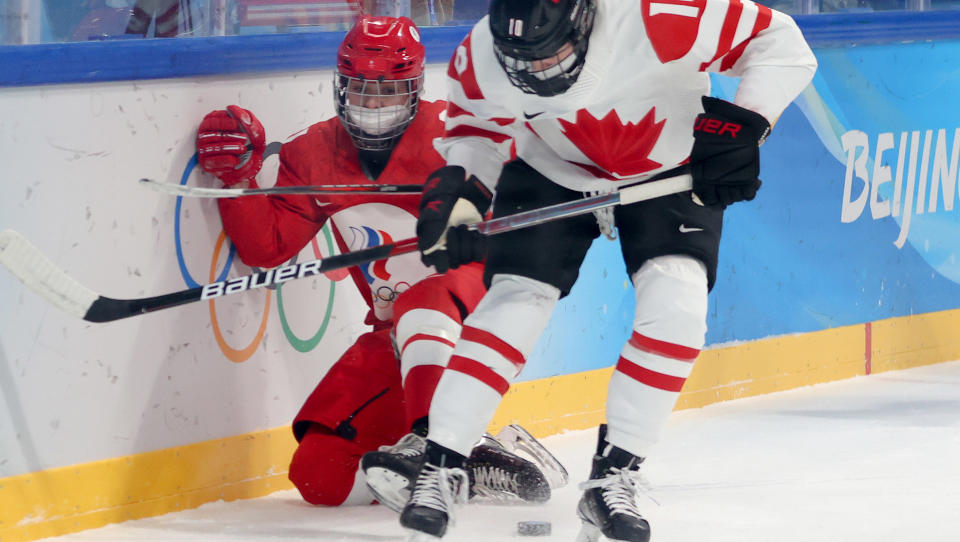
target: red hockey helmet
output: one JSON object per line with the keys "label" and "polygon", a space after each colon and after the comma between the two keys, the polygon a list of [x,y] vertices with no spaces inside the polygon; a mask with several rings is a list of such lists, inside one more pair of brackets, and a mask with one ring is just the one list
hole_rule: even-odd
{"label": "red hockey helmet", "polygon": [[338,71],[344,75],[366,79],[379,79],[394,80],[416,78],[422,74],[425,62],[425,49],[421,42],[420,33],[413,21],[406,17],[376,17],[368,15],[361,15],[356,24],[347,34],[339,46],[337,61]]}
{"label": "red hockey helmet", "polygon": [[341,122],[359,149],[370,150],[386,150],[392,148],[416,114],[419,96],[422,89],[425,50],[420,40],[420,34],[413,21],[405,17],[376,17],[362,14],[339,46],[335,79],[335,106]]}

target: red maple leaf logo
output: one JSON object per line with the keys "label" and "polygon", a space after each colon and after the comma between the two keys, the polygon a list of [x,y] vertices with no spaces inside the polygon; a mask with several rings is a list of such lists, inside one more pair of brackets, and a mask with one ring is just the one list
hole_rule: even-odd
{"label": "red maple leaf logo", "polygon": [[558,118],[563,132],[580,151],[603,171],[599,171],[591,164],[573,163],[586,169],[595,175],[612,180],[620,180],[604,172],[623,177],[635,176],[658,168],[663,165],[648,158],[649,154],[659,138],[666,120],[655,122],[655,107],[651,109],[638,123],[623,123],[614,109],[601,119],[597,119],[584,108],[577,111],[575,124]]}

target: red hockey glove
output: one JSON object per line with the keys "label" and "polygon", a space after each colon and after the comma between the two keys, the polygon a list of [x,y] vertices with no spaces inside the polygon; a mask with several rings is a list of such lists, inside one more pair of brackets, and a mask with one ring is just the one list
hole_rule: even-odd
{"label": "red hockey glove", "polygon": [[264,128],[258,119],[249,111],[231,104],[226,110],[217,110],[206,115],[199,126],[196,145],[199,164],[203,170],[215,174],[227,187],[248,179],[253,179],[262,167],[265,138]]}
{"label": "red hockey glove", "polygon": [[468,230],[466,225],[480,221],[490,206],[493,194],[474,176],[466,177],[466,171],[460,166],[445,166],[432,173],[427,179],[421,201],[417,225],[418,245],[424,265],[433,266],[441,273],[464,264],[482,260],[485,254],[485,236],[475,231]]}
{"label": "red hockey glove", "polygon": [[690,158],[691,172],[693,179],[693,193],[706,205],[728,205],[738,201],[753,200],[762,183],[759,179],[759,147],[769,132],[771,126],[762,115],[723,100],[704,96],[702,102],[705,111],[696,118],[694,129],[694,141]]}

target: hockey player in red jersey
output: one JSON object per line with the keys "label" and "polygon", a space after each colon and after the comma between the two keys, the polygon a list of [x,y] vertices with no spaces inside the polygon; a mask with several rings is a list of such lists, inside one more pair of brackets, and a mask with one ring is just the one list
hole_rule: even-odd
{"label": "hockey player in red jersey", "polygon": [[[299,445],[291,461],[289,476],[308,502],[328,505],[370,503],[375,497],[398,511],[406,501],[424,449],[429,403],[465,318],[484,293],[481,263],[469,263],[441,276],[414,254],[407,254],[349,270],[370,308],[366,321],[374,329],[360,337],[331,368],[295,417],[292,428]],[[282,146],[276,186],[384,183],[416,184],[444,162],[428,142],[442,134],[443,126],[439,117],[446,103],[421,100],[425,52],[416,28],[410,19],[362,16],[339,46],[334,90],[337,118],[314,124],[303,134]],[[222,222],[241,259],[249,265],[273,268],[296,255],[328,221],[343,252],[413,236],[420,195],[351,194],[335,196],[259,196],[219,200]],[[550,496],[549,482],[538,465],[565,475],[549,454],[521,428],[509,429],[503,443],[488,438],[474,448],[469,467],[472,493],[541,502]],[[231,106],[207,115],[198,129],[197,146],[200,167],[217,175],[227,186],[253,187],[262,164],[265,139],[263,126],[249,110]],[[366,484],[375,478],[383,482],[371,493]],[[529,461],[511,452],[517,449],[529,451]],[[505,480],[522,481],[510,486]]]}
{"label": "hockey player in red jersey", "polygon": [[[495,192],[494,217],[582,198],[584,193],[613,191],[623,184],[645,180],[689,162],[694,190],[494,236],[487,240],[485,279],[489,289],[465,325],[431,403],[426,459],[400,521],[418,538],[443,536],[458,487],[465,481],[464,459],[533,349],[557,301],[572,288],[589,245],[602,233],[618,237],[637,301],[632,335],[620,354],[608,388],[607,417],[577,511],[583,525],[580,538],[647,542],[651,532],[635,501],[639,467],[655,442],[705,341],[708,290],[714,284],[724,207],[735,202],[753,199],[759,187],[759,146],[780,114],[811,80],[817,62],[791,18],[748,0],[492,0],[488,16],[477,23],[455,52],[448,67],[449,98],[445,137],[436,144],[447,165],[429,175],[417,228],[423,262],[441,267],[464,265],[463,245],[483,241],[463,225],[478,218]],[[710,98],[709,71],[741,77],[734,102]],[[443,250],[455,238],[458,251]],[[505,164],[515,143],[516,157]]]}

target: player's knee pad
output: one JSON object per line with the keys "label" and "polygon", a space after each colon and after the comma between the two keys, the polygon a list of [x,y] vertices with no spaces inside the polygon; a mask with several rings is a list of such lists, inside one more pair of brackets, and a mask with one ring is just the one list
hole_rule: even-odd
{"label": "player's knee pad", "polygon": [[706,330],[706,317],[708,305],[707,272],[703,263],[697,259],[687,255],[668,255],[653,258],[645,262],[632,278],[636,295],[636,307],[633,328],[636,333],[660,341],[698,350],[703,347]]}
{"label": "player's knee pad", "polygon": [[401,370],[404,377],[411,368],[420,365],[444,365],[461,332],[462,323],[443,311],[426,308],[416,308],[405,312],[396,323],[394,330],[394,338],[397,352],[401,361]]}
{"label": "player's knee pad", "polygon": [[394,313],[395,317],[394,338],[397,354],[401,361],[401,368],[404,379],[411,369],[419,365],[437,365],[444,366],[452,348],[460,334],[462,318],[460,309],[453,300],[450,293],[435,276],[419,282],[401,295],[396,303]]}

